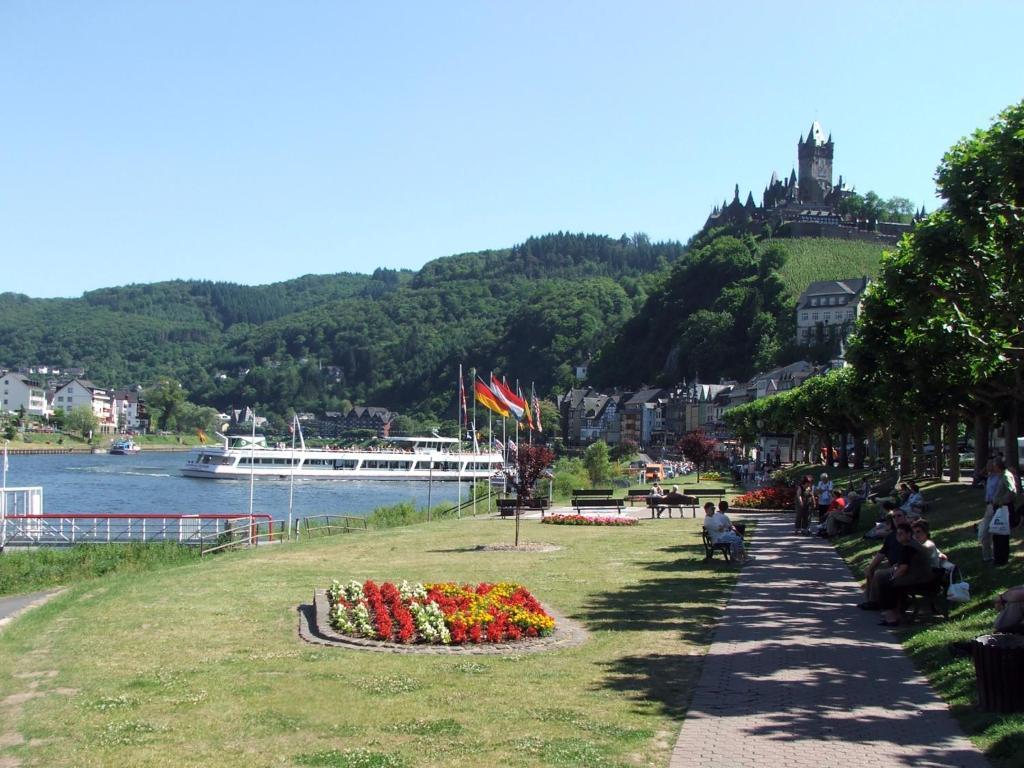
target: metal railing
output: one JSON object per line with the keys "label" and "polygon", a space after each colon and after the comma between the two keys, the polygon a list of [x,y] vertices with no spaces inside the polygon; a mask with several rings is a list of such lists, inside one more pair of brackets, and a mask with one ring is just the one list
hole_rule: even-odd
{"label": "metal railing", "polygon": [[0,535],[7,546],[55,546],[97,543],[138,543],[169,542],[202,547],[204,537],[221,535],[227,530],[249,529],[244,538],[246,542],[255,545],[262,539],[267,540],[267,534],[260,535],[260,526],[266,526],[272,538],[274,522],[269,514],[240,515],[234,514],[172,514],[138,515],[126,513],[54,513],[50,514],[7,514],[3,520]]}
{"label": "metal railing", "polygon": [[314,537],[327,536],[355,532],[364,532],[368,530],[368,525],[365,517],[323,514],[304,517],[296,523],[297,527],[301,522],[303,533],[306,537]]}

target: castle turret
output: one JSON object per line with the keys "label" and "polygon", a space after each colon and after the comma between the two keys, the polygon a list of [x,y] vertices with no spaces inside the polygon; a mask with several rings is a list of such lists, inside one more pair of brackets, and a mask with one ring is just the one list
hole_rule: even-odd
{"label": "castle turret", "polygon": [[808,133],[806,140],[802,139],[798,142],[799,192],[799,202],[807,204],[822,204],[832,190],[832,167],[834,148],[831,133],[826,139],[819,123],[814,120]]}

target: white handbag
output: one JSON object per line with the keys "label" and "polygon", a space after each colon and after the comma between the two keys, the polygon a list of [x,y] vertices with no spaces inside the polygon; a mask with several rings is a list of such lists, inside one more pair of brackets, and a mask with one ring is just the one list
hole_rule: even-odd
{"label": "white handbag", "polygon": [[951,602],[963,603],[970,601],[970,592],[969,583],[961,578],[957,581],[951,582],[947,588],[947,599]]}
{"label": "white handbag", "polygon": [[989,533],[997,535],[1009,535],[1010,531],[1009,508],[1005,505],[999,507],[995,512],[989,524]]}

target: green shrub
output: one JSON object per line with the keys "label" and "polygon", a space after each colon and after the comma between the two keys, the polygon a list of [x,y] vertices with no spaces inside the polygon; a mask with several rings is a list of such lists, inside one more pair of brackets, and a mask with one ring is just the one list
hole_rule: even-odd
{"label": "green shrub", "polygon": [[140,572],[196,560],[199,556],[195,549],[171,543],[151,544],[134,543],[130,544],[102,544],[80,545],[68,548],[43,548],[26,551],[16,551],[9,548],[0,559],[0,594],[16,594],[61,585],[72,585],[81,580],[102,576],[109,573]]}
{"label": "green shrub", "polygon": [[581,459],[567,459],[560,459],[555,465],[553,487],[556,496],[567,497],[571,495],[573,489],[590,487],[590,480],[586,469]]}

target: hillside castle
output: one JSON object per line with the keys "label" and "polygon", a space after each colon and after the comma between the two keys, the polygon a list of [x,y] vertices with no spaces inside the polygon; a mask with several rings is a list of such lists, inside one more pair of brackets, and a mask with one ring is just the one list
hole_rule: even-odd
{"label": "hillside castle", "polygon": [[[841,201],[853,192],[845,188],[842,176],[833,184],[834,143],[831,134],[826,138],[820,124],[814,121],[805,139],[802,135],[797,142],[798,168],[792,170],[787,180],[781,180],[774,171],[763,192],[761,206],[756,205],[752,193],[748,193],[745,203],[740,201],[740,191],[737,183],[732,202],[715,206],[705,224],[704,229],[727,227],[756,234],[769,234],[780,237],[821,237],[890,242],[897,242],[914,224],[856,219],[841,213]],[[923,207],[915,219],[924,214]]]}

